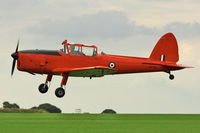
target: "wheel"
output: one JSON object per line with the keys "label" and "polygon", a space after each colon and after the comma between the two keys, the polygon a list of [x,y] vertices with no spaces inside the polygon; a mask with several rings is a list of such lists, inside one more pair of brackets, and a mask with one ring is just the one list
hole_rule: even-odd
{"label": "wheel", "polygon": [[40,85],[39,88],[38,88],[41,93],[46,93],[48,90],[48,86],[47,85],[43,83],[43,84]]}
{"label": "wheel", "polygon": [[174,78],[174,75],[170,75],[169,78],[171,80],[175,79]]}
{"label": "wheel", "polygon": [[55,94],[58,98],[62,98],[65,94],[65,90],[61,87],[59,88],[57,88],[55,92]]}

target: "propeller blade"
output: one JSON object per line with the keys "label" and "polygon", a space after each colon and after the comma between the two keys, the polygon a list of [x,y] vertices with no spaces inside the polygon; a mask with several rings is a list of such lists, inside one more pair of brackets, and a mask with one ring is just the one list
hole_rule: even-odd
{"label": "propeller blade", "polygon": [[12,67],[11,76],[13,75],[15,67],[16,61],[16,59],[13,59]]}
{"label": "propeller blade", "polygon": [[19,40],[18,41],[15,53],[17,53],[18,52]]}
{"label": "propeller blade", "polygon": [[11,77],[13,75],[15,68],[16,62],[18,58],[18,52],[19,42],[19,38],[17,44],[17,45],[15,53],[14,53],[11,55],[13,58],[12,68],[11,73]]}

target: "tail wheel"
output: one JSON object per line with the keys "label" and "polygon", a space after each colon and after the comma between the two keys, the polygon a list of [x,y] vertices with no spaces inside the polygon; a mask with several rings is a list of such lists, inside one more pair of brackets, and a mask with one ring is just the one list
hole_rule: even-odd
{"label": "tail wheel", "polygon": [[173,80],[175,78],[174,75],[170,75],[169,78],[171,80]]}
{"label": "tail wheel", "polygon": [[40,85],[38,89],[39,89],[40,92],[44,94],[45,93],[48,91],[48,87],[46,83],[45,85],[44,83]]}
{"label": "tail wheel", "polygon": [[65,90],[61,87],[59,88],[57,88],[55,92],[55,94],[58,98],[62,98],[65,94]]}

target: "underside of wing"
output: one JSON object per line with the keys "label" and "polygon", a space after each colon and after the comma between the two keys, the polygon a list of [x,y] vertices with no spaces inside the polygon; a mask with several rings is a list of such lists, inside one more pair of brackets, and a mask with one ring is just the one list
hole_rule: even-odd
{"label": "underside of wing", "polygon": [[80,77],[101,77],[105,75],[108,75],[113,74],[117,71],[108,67],[102,66],[95,66],[93,67],[89,67],[73,68],[57,68],[53,70],[53,73],[58,74],[65,72],[68,72],[69,74],[69,76]]}

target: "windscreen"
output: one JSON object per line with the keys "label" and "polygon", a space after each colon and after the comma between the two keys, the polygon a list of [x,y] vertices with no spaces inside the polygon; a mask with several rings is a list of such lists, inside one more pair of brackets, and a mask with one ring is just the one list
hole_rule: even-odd
{"label": "windscreen", "polygon": [[85,56],[96,56],[96,48],[90,47],[82,47],[82,55]]}
{"label": "windscreen", "polygon": [[66,49],[66,45],[63,45],[63,47],[64,48],[60,49],[60,53],[61,52],[64,54],[68,54]]}

